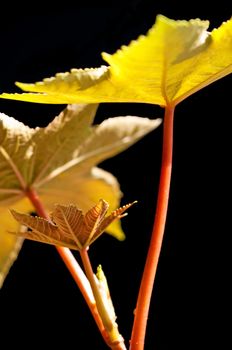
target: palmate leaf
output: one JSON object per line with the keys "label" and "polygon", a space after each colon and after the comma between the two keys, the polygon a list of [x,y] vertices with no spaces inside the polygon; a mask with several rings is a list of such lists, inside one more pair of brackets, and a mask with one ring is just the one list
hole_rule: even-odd
{"label": "palmate leaf", "polygon": [[109,205],[106,201],[101,199],[98,204],[91,208],[85,213],[73,205],[66,206],[58,204],[55,206],[55,210],[51,214],[51,221],[38,217],[19,213],[13,210],[11,212],[14,218],[22,225],[24,225],[31,229],[31,232],[23,231],[17,232],[11,232],[23,237],[37,241],[50,244],[65,246],[72,249],[81,250],[87,247],[99,237],[114,220],[119,219],[126,215],[125,211],[135,203],[128,204],[115,210],[108,216],[106,216],[109,206]]}
{"label": "palmate leaf", "polygon": [[[20,190],[27,187],[32,184],[36,184],[40,179],[45,177],[55,169],[64,164],[74,157],[72,154],[77,149],[90,133],[90,128],[96,112],[97,105],[73,105],[68,107],[45,128],[37,128],[33,129],[28,127],[14,119],[0,113],[0,171],[2,175],[0,179],[0,204],[2,200],[17,195],[14,193],[7,193],[7,189],[11,190]],[[5,194],[1,193],[1,189],[5,190]]]}
{"label": "palmate leaf", "polygon": [[213,82],[232,72],[232,18],[218,28],[208,33],[209,22],[195,19],[189,21],[181,20],[177,21],[158,15],[154,25],[145,36],[141,36],[128,46],[124,46],[113,55],[102,53],[103,59],[110,65],[92,69],[74,69],[69,72],[59,73],[55,76],[34,84],[16,83],[19,88],[30,93],[16,94],[2,94],[0,97],[5,98],[31,102],[60,104],[67,103],[78,103],[83,102],[87,103],[110,102],[143,102],[157,104],[163,106],[177,104],[190,95]]}
{"label": "palmate leaf", "polygon": [[[4,114],[0,114],[0,245],[0,280],[3,281],[4,277],[16,256],[22,240],[16,236],[10,235],[6,231],[17,231],[16,224],[8,210],[9,207],[24,212],[29,212],[34,210],[31,203],[24,197],[28,188],[33,188],[37,191],[47,210],[51,211],[55,203],[62,202],[63,206],[72,203],[85,212],[89,210],[101,198],[105,198],[109,205],[111,211],[118,207],[122,195],[116,178],[109,173],[96,167],[98,163],[124,150],[137,141],[146,134],[156,128],[162,121],[129,116],[108,119],[101,124],[93,126],[93,121],[98,105],[93,104],[89,105],[70,105],[46,127],[33,129]],[[107,228],[107,232],[120,239],[124,239],[124,235],[119,221],[115,221]]]}
{"label": "palmate leaf", "polygon": [[109,208],[109,204],[104,200],[100,199],[98,204],[91,208],[85,213],[74,205],[70,205],[66,206],[58,204],[55,206],[55,210],[50,214],[51,218],[50,221],[42,218],[20,213],[14,210],[10,210],[13,216],[21,225],[25,225],[32,230],[30,232],[26,231],[12,232],[13,233],[26,238],[39,242],[63,246],[73,249],[80,250],[87,247],[97,239],[106,229],[112,222],[125,216],[125,211],[135,203],[127,204],[120,208],[113,211],[110,215],[106,216],[106,214]]}

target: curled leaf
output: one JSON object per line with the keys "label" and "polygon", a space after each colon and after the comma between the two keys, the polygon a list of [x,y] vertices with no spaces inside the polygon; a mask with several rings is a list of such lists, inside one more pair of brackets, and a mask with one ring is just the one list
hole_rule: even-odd
{"label": "curled leaf", "polygon": [[110,315],[110,319],[114,322],[116,321],[116,316],[113,304],[111,297],[110,292],[105,274],[104,273],[101,265],[100,264],[97,268],[97,272],[95,276],[96,276],[96,280],[98,287],[100,293],[105,306],[106,306],[108,314]]}
{"label": "curled leaf", "polygon": [[95,241],[106,229],[112,222],[125,216],[125,211],[135,203],[130,203],[114,211],[109,216],[105,216],[110,205],[106,201],[101,200],[93,207],[84,214],[80,209],[73,205],[65,206],[59,204],[55,206],[55,210],[51,213],[51,221],[42,218],[16,212],[15,210],[10,210],[13,216],[20,224],[28,227],[32,231],[20,231],[15,234],[26,238],[45,243],[64,246],[73,249],[80,250],[87,247]]}

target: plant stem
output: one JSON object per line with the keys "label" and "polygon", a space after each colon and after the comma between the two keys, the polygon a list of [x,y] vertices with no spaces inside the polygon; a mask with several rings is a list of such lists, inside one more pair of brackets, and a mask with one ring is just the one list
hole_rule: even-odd
{"label": "plant stem", "polygon": [[[97,309],[96,304],[89,282],[78,263],[69,249],[64,247],[56,247],[57,250],[80,290],[91,312],[93,317],[104,340],[108,345],[108,335],[102,321]],[[28,189],[26,192],[26,196],[28,197],[35,208],[38,214],[45,219],[50,220],[50,218],[45,209],[37,193],[34,189]]]}
{"label": "plant stem", "polygon": [[126,350],[124,340],[120,334],[118,330],[117,324],[114,319],[110,316],[110,312],[108,310],[98,286],[95,275],[94,275],[90,260],[88,254],[87,248],[83,248],[80,252],[85,271],[90,283],[95,298],[98,311],[102,320],[104,326],[107,332],[109,337],[109,341],[108,345],[110,346],[112,350]]}
{"label": "plant stem", "polygon": [[159,188],[156,211],[152,234],[144,270],[141,282],[139,294],[138,296],[132,333],[130,345],[130,350],[143,350],[144,346],[147,323],[150,303],[157,267],[161,249],[165,226],[168,206],[170,186],[172,162],[173,136],[173,130],[174,108],[175,107],[167,106],[165,110],[163,133],[163,139],[162,162],[161,168]]}
{"label": "plant stem", "polygon": [[93,296],[92,290],[90,287],[89,281],[86,278],[86,277],[78,263],[69,249],[65,247],[56,247],[57,250],[63,260],[65,264],[72,276],[79,288],[88,306],[97,325],[99,330],[102,335],[104,340],[108,345],[108,336],[105,328],[103,324],[100,316],[98,312],[95,300]]}

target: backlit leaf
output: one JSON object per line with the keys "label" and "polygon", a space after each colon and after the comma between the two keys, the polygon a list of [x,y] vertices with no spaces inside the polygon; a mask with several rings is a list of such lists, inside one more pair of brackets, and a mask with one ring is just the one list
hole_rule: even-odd
{"label": "backlit leaf", "polygon": [[80,70],[74,69],[69,72],[59,73],[55,76],[34,84],[16,83],[20,88],[30,93],[16,94],[2,94],[0,97],[31,102],[46,103],[75,103],[122,102],[141,102],[157,104],[162,106],[175,105],[193,93],[230,73],[232,69],[232,18],[218,28],[208,33],[209,22],[198,19],[193,19],[188,21],[182,20],[175,21],[159,14],[154,25],[145,36],[140,36],[136,41],[132,41],[128,46],[124,46],[112,55],[102,53],[103,59],[110,65],[92,69]]}
{"label": "backlit leaf", "polygon": [[[160,124],[160,120],[149,120],[145,118],[131,117],[117,117],[110,119],[99,125],[93,126],[93,119],[98,105],[70,105],[45,128],[31,128],[4,114],[0,114],[0,247],[0,277],[2,282],[6,273],[16,256],[21,240],[17,237],[9,235],[6,231],[17,231],[16,224],[8,212],[9,206],[27,213],[34,210],[32,205],[24,198],[28,188],[35,188],[47,210],[52,210],[54,204],[62,201],[62,206],[72,203],[82,210],[86,212],[101,198],[105,198],[109,204],[111,212],[120,205],[121,194],[117,180],[114,176],[107,172],[95,167],[100,162],[124,150],[137,141],[143,136],[154,129]],[[125,237],[119,221],[114,221],[106,230],[111,234],[121,240]]]}
{"label": "backlit leaf", "polygon": [[[70,161],[74,157],[73,153],[77,150],[91,133],[91,126],[97,109],[97,105],[70,105],[56,118],[45,128],[35,129],[37,131],[31,140],[31,143],[35,145],[35,149],[33,153],[33,169],[31,172],[31,177],[30,181],[34,186],[42,180],[48,177],[54,169],[56,169]],[[46,143],[46,149],[44,146]]]}
{"label": "backlit leaf", "polygon": [[147,118],[143,118],[132,116],[111,118],[105,120],[99,125],[95,128],[92,134],[82,145],[78,158],[79,162],[84,162],[86,167],[86,165],[91,166],[104,160],[105,159],[113,156],[129,147],[133,143],[139,140],[143,135],[151,130],[151,127],[156,128],[161,124],[161,119],[157,119],[152,121]]}
{"label": "backlit leaf", "polygon": [[108,216],[106,216],[109,206],[109,205],[106,201],[101,199],[98,204],[91,208],[85,213],[73,205],[66,206],[58,204],[55,206],[55,210],[50,214],[51,220],[49,221],[40,217],[36,217],[26,214],[22,214],[12,210],[11,212],[14,218],[22,225],[24,225],[31,229],[31,231],[20,231],[16,234],[26,238],[45,243],[64,246],[68,247],[72,249],[80,250],[87,247],[97,239],[114,220],[122,218],[125,214],[123,214],[133,203],[128,204],[114,211]]}
{"label": "backlit leaf", "polygon": [[[23,242],[23,238],[19,237],[5,233],[8,231],[18,231],[19,227],[18,223],[12,219],[12,215],[7,208],[0,208],[0,289],[2,285],[4,280],[4,279],[13,263],[17,257],[19,251]],[[29,201],[25,197],[25,199],[19,201],[14,205],[15,209],[20,211],[22,210],[28,212],[32,210],[32,206]]]}
{"label": "backlit leaf", "polygon": [[[40,242],[49,244],[65,246],[72,249],[76,249],[76,245],[72,238],[68,237],[68,236],[61,232],[55,224],[44,219],[43,218],[31,216],[27,214],[23,214],[19,213],[14,210],[11,210],[11,213],[17,222],[31,229],[33,231],[20,231],[20,235],[25,238]],[[17,233],[13,231],[9,231],[12,233]]]}

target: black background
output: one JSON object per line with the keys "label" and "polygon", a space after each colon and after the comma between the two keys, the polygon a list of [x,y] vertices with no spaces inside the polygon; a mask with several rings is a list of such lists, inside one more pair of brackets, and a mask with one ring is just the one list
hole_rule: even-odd
{"label": "black background", "polygon": [[[230,348],[228,320],[230,303],[229,288],[231,258],[229,240],[231,226],[229,210],[230,202],[229,170],[231,158],[231,133],[230,129],[231,107],[231,77],[226,77],[190,97],[176,108],[174,139],[173,171],[167,224],[151,306],[147,331],[146,350],[208,348],[216,345],[219,349]],[[70,5],[66,2],[49,10],[43,3],[33,3],[25,10],[15,6],[0,13],[0,92],[17,92],[14,81],[33,82],[73,68],[98,66],[104,63],[100,54],[103,50],[111,54],[122,45],[144,33],[153,25],[156,15],[160,13],[174,19],[189,19],[197,17],[210,20],[210,31],[231,17],[231,11],[228,0],[203,7],[195,2],[188,2],[184,5],[176,1],[137,1],[113,4],[83,5]],[[69,349],[106,349],[80,293],[54,248],[43,244],[26,241],[0,293],[0,349],[9,349],[16,340],[18,348],[46,347]],[[89,250],[94,267],[101,263],[107,276],[116,310],[120,329],[128,344],[133,318],[133,312],[153,222],[153,215],[155,210],[161,157],[162,126],[154,131],[125,152],[103,163],[101,167],[111,172],[118,177],[124,194],[122,204],[137,199],[138,203],[122,222],[128,239],[121,243],[106,234]],[[0,111],[32,126],[44,126],[66,106],[44,105],[0,100]],[[96,117],[96,123],[108,117],[128,114],[154,118],[164,116],[161,107],[142,104],[101,104]]]}

